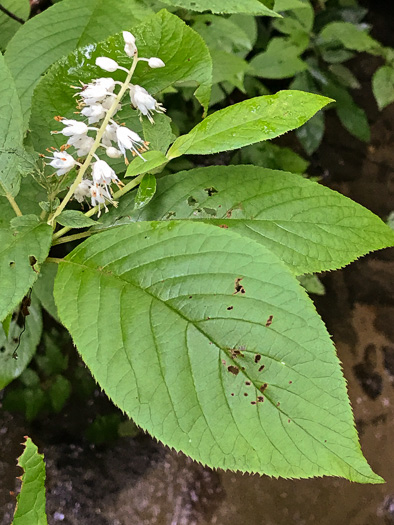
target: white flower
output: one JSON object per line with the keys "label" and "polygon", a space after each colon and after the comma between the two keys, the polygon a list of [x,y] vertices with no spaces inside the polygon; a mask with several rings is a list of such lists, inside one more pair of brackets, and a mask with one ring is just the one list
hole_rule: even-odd
{"label": "white flower", "polygon": [[141,114],[147,117],[151,123],[154,123],[152,116],[155,111],[159,113],[165,112],[165,108],[159,103],[142,87],[138,85],[133,85],[130,89],[130,98],[133,106],[139,110]]}
{"label": "white flower", "polygon": [[90,194],[90,188],[92,184],[90,180],[84,179],[83,179],[79,185],[77,187],[74,192],[74,197],[80,204],[84,199],[84,198]]}
{"label": "white flower", "polygon": [[109,185],[113,181],[117,181],[119,180],[114,170],[103,160],[97,160],[92,166],[92,175],[94,183],[99,184],[104,184]]}
{"label": "white flower", "polygon": [[112,198],[108,190],[107,186],[103,186],[95,184],[90,187],[91,204],[94,208],[97,204],[99,208],[98,214],[98,218],[101,213],[100,205],[103,204],[107,213],[108,209],[105,203],[106,200],[112,202]]}
{"label": "white flower", "polygon": [[112,142],[116,142],[117,141],[117,137],[116,132],[117,126],[114,124],[108,124],[106,128],[101,140],[102,144],[106,147],[108,147],[112,146]]}
{"label": "white flower", "polygon": [[165,67],[165,63],[159,58],[155,57],[151,57],[153,58],[148,59],[148,63],[149,67],[154,68],[160,68]]}
{"label": "white flower", "polygon": [[77,155],[80,157],[87,155],[91,149],[94,143],[94,139],[86,135],[73,135],[68,139],[67,143],[72,146],[77,150]]}
{"label": "white flower", "polygon": [[123,38],[125,42],[124,50],[126,54],[130,57],[134,57],[137,51],[137,48],[135,44],[135,38],[131,33],[127,31],[123,31]]}
{"label": "white flower", "polygon": [[76,120],[68,119],[63,119],[61,123],[65,124],[65,128],[61,131],[62,134],[69,137],[73,135],[82,135],[88,132],[88,126],[84,123]]}
{"label": "white flower", "polygon": [[113,158],[118,158],[122,157],[122,152],[117,149],[117,148],[111,146],[106,148],[106,153],[108,157]]}
{"label": "white flower", "polygon": [[146,144],[140,136],[136,133],[126,127],[122,126],[118,126],[116,129],[116,135],[119,149],[126,159],[126,150],[130,150],[142,158],[144,158],[139,154],[139,149],[143,148]]}
{"label": "white flower", "polygon": [[97,66],[104,70],[109,72],[113,72],[120,68],[119,67],[118,63],[114,60],[110,58],[106,57],[98,57],[95,62]]}
{"label": "white flower", "polygon": [[59,176],[63,175],[67,173],[76,165],[76,161],[71,155],[64,151],[53,151],[53,160],[50,162],[48,164],[57,170],[55,175]]}
{"label": "white flower", "polygon": [[112,94],[115,87],[115,80],[109,77],[105,77],[93,80],[93,82],[88,84],[84,86],[82,91],[78,93],[83,99],[86,105],[91,105],[104,100],[107,96]]}
{"label": "white flower", "polygon": [[94,103],[93,105],[87,106],[82,109],[81,114],[88,118],[88,123],[91,124],[99,122],[100,120],[104,118],[106,114],[106,110],[101,103]]}

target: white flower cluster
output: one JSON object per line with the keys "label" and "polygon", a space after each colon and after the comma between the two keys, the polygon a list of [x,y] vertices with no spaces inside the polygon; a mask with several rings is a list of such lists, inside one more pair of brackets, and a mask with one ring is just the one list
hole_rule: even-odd
{"label": "white flower cluster", "polygon": [[[95,160],[91,165],[91,178],[83,178],[74,191],[74,198],[81,203],[86,197],[90,197],[92,206],[97,206],[103,205],[107,212],[106,202],[113,202],[111,184],[122,185],[115,172],[108,163],[98,157],[95,152],[99,148],[103,148],[107,156],[112,159],[123,157],[128,165],[127,152],[130,151],[133,156],[138,155],[144,160],[141,154],[147,150],[148,144],[134,131],[118,123],[112,118],[121,108],[120,102],[121,94],[128,90],[132,106],[139,111],[141,121],[143,116],[147,117],[153,125],[154,112],[161,113],[166,110],[142,87],[128,82],[126,85],[109,77],[102,77],[94,80],[87,84],[82,84],[82,89],[76,94],[79,96],[78,107],[86,122],[58,117],[54,117],[64,125],[63,130],[52,132],[63,134],[67,139],[67,143],[59,149],[51,152],[51,160],[48,164],[56,170],[56,175],[60,176],[69,172],[73,167],[78,166],[82,167],[84,176],[86,171],[80,162],[65,150],[73,147],[78,158],[89,155]],[[123,38],[125,43],[124,50],[127,56],[133,59],[133,67],[129,70],[121,66],[113,59],[106,57],[98,57],[95,64],[109,73],[118,70],[126,71],[129,80],[136,61],[146,61],[151,68],[160,68],[166,66],[160,58],[139,58],[134,36],[129,31],[123,31]],[[115,91],[118,84],[120,88],[119,96]],[[92,126],[102,121],[100,128]]]}

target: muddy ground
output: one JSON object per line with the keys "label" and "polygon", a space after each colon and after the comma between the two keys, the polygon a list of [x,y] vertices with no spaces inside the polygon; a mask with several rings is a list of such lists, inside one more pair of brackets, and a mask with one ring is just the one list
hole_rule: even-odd
{"label": "muddy ground", "polygon": [[[68,407],[62,415],[28,424],[19,416],[0,411],[0,525],[7,525],[11,522],[17,484],[15,477],[20,474],[14,460],[20,453],[24,434],[30,435],[45,455],[47,467],[48,523],[103,525],[295,525],[391,525],[394,521],[394,250],[385,250],[363,258],[341,271],[324,275],[322,279],[327,289],[326,295],[316,299],[316,304],[336,344],[347,381],[363,451],[373,469],[387,481],[383,486],[359,485],[333,478],[288,481],[223,472],[213,472],[166,448],[144,435],[119,439],[110,446],[95,447],[81,437],[80,424],[96,407],[95,403],[82,407]],[[379,114],[371,94],[369,78],[379,63],[364,55],[352,65],[363,85],[356,98],[367,111],[372,127],[372,140],[368,146],[351,137],[338,123],[334,115],[329,115],[325,142],[313,159],[312,172],[325,174],[325,183],[367,207],[384,218],[394,209],[394,104]],[[384,17],[378,9],[381,4],[377,1],[370,17],[377,36],[393,46]]]}

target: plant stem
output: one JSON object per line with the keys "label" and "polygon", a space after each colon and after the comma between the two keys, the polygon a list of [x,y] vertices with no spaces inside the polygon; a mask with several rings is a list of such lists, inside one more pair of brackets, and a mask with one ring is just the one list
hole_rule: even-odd
{"label": "plant stem", "polygon": [[13,197],[8,193],[5,194],[7,195],[5,195],[13,209],[16,215],[19,217],[23,215],[19,207]]}
{"label": "plant stem", "polygon": [[61,238],[57,240],[55,240],[52,244],[53,246],[72,241],[88,237],[94,234],[96,232],[85,231],[80,233]]}
{"label": "plant stem", "polygon": [[[141,181],[144,175],[143,173],[135,178],[126,185],[120,190],[113,195],[114,199],[118,199],[119,198],[137,186]],[[53,245],[60,244],[57,240],[73,228],[69,227],[64,227],[56,232],[53,236]],[[85,216],[89,217],[95,214],[99,210],[97,205],[84,214]],[[66,238],[71,240],[70,237],[75,237],[73,236]],[[64,242],[66,241],[61,241]]]}
{"label": "plant stem", "polygon": [[1,4],[0,5],[0,11],[1,11],[14,20],[20,23],[20,24],[24,24],[25,22],[25,20],[24,20],[13,13],[7,9]]}
{"label": "plant stem", "polygon": [[104,120],[97,133],[96,138],[89,153],[80,169],[76,178],[65,197],[48,222],[52,227],[54,224],[55,218],[61,213],[73,195],[76,188],[81,182],[86,171],[89,166],[95,152],[99,146],[103,135],[118,105],[127,89],[138,62],[138,55],[136,54],[133,59],[133,63],[122,87],[108,111]]}

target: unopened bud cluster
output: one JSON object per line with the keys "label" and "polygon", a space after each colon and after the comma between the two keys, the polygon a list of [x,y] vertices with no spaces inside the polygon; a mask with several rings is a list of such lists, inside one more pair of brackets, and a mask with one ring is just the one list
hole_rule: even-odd
{"label": "unopened bud cluster", "polygon": [[[85,198],[90,198],[92,206],[99,205],[99,213],[102,204],[107,212],[106,202],[113,202],[111,184],[121,185],[116,173],[105,160],[101,160],[95,153],[100,147],[111,159],[123,157],[128,165],[127,152],[134,156],[138,155],[144,160],[142,154],[148,149],[148,144],[134,131],[116,122],[113,118],[120,108],[121,91],[128,91],[132,106],[139,112],[140,118],[147,117],[153,125],[155,112],[160,113],[166,111],[142,86],[116,81],[109,77],[102,77],[82,85],[82,89],[78,92],[78,108],[83,120],[66,119],[62,117],[54,117],[65,126],[61,131],[52,132],[64,134],[68,141],[58,150],[51,151],[51,161],[47,163],[56,170],[56,175],[63,176],[75,167],[80,166],[82,177],[74,192],[74,198],[79,202],[83,202]],[[136,61],[146,61],[151,68],[160,68],[166,66],[160,58],[139,58],[134,36],[129,31],[123,31],[123,38],[125,43],[124,51],[127,56],[133,59],[133,65],[129,70],[121,66],[113,59],[106,57],[98,57],[95,64],[106,72],[121,70],[126,72],[129,78]],[[91,158],[90,174],[85,173],[87,166],[80,161],[89,154]],[[120,92],[115,92],[120,85]],[[73,148],[72,155],[69,148]]]}

